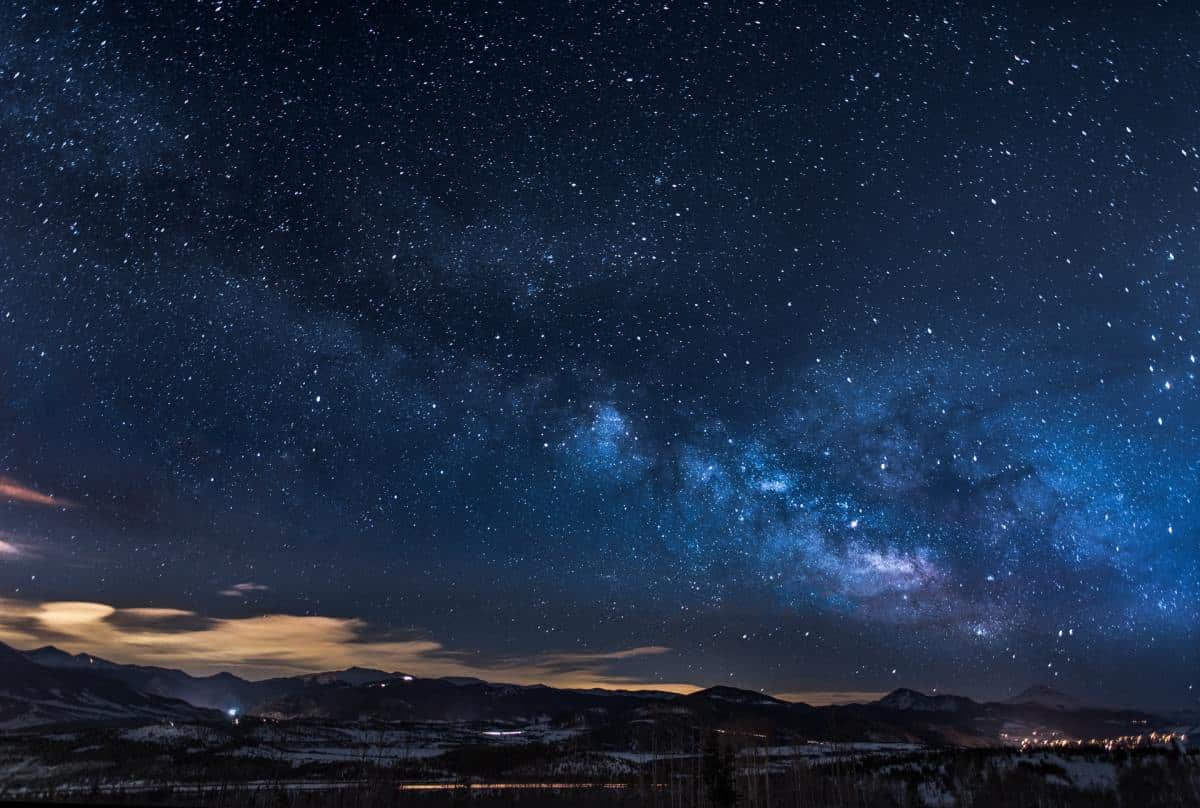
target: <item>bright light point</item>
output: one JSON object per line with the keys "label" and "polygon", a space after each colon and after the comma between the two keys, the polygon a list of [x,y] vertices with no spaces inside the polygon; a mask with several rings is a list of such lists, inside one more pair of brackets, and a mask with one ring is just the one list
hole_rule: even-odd
{"label": "bright light point", "polygon": [[230,708],[226,711],[229,717],[236,717],[238,714],[238,710],[235,708]]}

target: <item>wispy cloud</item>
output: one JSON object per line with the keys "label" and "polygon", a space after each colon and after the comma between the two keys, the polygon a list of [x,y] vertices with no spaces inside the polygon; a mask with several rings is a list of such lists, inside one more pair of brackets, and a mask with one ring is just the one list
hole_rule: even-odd
{"label": "wispy cloud", "polygon": [[152,608],[120,608],[95,602],[39,602],[0,598],[0,641],[22,648],[51,643],[73,653],[90,653],[122,662],[178,667],[199,675],[226,670],[253,678],[311,672],[359,665],[426,676],[471,676],[493,681],[526,684],[542,683],[561,687],[651,689],[686,692],[697,689],[693,684],[656,682],[624,673],[619,669],[640,658],[671,653],[667,647],[651,646],[600,652],[571,652],[485,659],[475,653],[447,648],[433,639],[369,639],[367,624],[360,619],[280,614],[241,618],[210,618],[188,610]]}
{"label": "wispy cloud", "polygon": [[866,703],[876,701],[886,695],[884,692],[866,691],[800,691],[774,694],[777,699],[793,702],[800,702],[815,706],[822,706],[857,703]]}
{"label": "wispy cloud", "polygon": [[609,660],[619,660],[670,653],[673,649],[663,646],[642,646],[633,648],[609,652],[590,653],[586,652],[571,652],[546,655],[542,658],[550,662],[557,662],[563,664],[568,664],[582,662],[593,662]]}
{"label": "wispy cloud", "polygon": [[23,503],[50,507],[67,508],[75,507],[75,502],[38,491],[10,477],[0,476],[0,499],[14,501]]}
{"label": "wispy cloud", "polygon": [[0,531],[0,560],[15,560],[33,558],[36,554],[28,543],[19,537],[4,531]]}
{"label": "wispy cloud", "polygon": [[234,585],[226,589],[218,591],[218,594],[228,597],[245,597],[255,592],[269,591],[270,587],[265,585],[252,582],[242,582]]}

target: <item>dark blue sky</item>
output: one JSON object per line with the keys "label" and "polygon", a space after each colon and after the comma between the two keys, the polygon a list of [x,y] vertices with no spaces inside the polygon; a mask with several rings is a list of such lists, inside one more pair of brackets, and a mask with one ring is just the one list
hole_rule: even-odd
{"label": "dark blue sky", "polygon": [[[1200,177],[1200,15],[1187,4],[864,4],[860,11],[799,4],[277,4],[237,2],[130,4],[4,4],[0,28],[0,640],[82,642],[43,604],[74,600],[116,607],[103,621],[113,655],[139,656],[131,626],[154,621],[162,658],[203,667],[202,643],[267,615],[326,616],[348,631],[345,647],[379,662],[381,642],[425,643],[400,665],[546,678],[578,664],[604,682],[730,684],[778,693],[875,692],[902,685],[995,697],[1043,680],[1090,698],[1144,704],[1195,704],[1200,655],[1197,386]],[[291,664],[344,661],[320,650]]]}

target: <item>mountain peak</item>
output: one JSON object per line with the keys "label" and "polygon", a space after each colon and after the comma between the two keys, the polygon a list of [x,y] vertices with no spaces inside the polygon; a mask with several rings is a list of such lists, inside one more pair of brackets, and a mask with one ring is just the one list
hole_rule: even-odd
{"label": "mountain peak", "polygon": [[0,642],[0,660],[6,667],[18,664],[22,661],[28,662],[23,653],[18,650]]}
{"label": "mountain peak", "polygon": [[305,675],[299,678],[314,684],[341,684],[355,686],[370,683],[394,677],[398,674],[390,674],[382,670],[354,666],[343,670],[323,672]]}
{"label": "mountain peak", "polygon": [[766,694],[727,686],[719,685],[691,693],[690,698],[700,698],[742,704],[773,705],[781,705],[787,703]]}
{"label": "mountain peak", "polygon": [[22,652],[25,657],[36,664],[52,667],[83,667],[92,665],[113,666],[112,662],[87,654],[72,654],[53,645],[47,645],[31,650]]}
{"label": "mountain peak", "polygon": [[1085,706],[1082,701],[1077,698],[1064,693],[1044,684],[1038,684],[1027,688],[1020,693],[1006,700],[1010,704],[1034,704],[1061,710],[1072,710]]}
{"label": "mountain peak", "polygon": [[908,688],[898,688],[875,703],[879,706],[895,710],[909,710],[929,712],[949,712],[958,711],[974,705],[973,701],[965,697],[953,695],[927,694]]}
{"label": "mountain peak", "polygon": [[47,645],[24,652],[27,657],[37,660],[41,660],[48,661],[53,659],[64,660],[73,659],[74,655],[55,646],[51,645]]}

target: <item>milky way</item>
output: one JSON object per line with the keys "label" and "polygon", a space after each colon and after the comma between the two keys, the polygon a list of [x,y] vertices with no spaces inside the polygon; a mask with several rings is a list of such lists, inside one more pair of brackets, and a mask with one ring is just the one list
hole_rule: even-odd
{"label": "milky way", "polygon": [[232,621],[261,615],[328,616],[354,640],[428,652],[433,670],[473,666],[553,677],[561,660],[587,660],[588,676],[638,683],[730,684],[777,693],[885,691],[900,684],[995,697],[1040,681],[1090,698],[1151,704],[1195,704],[1200,666],[1200,409],[1197,405],[1200,175],[1200,17],[1185,4],[1022,9],[966,3],[934,13],[922,3],[843,10],[781,4],[312,4],[295,9],[238,1],[144,6],[97,2],[5,4],[0,14],[0,599],[11,613],[0,638],[70,639],[36,617],[39,603],[89,601],[88,614]]}

